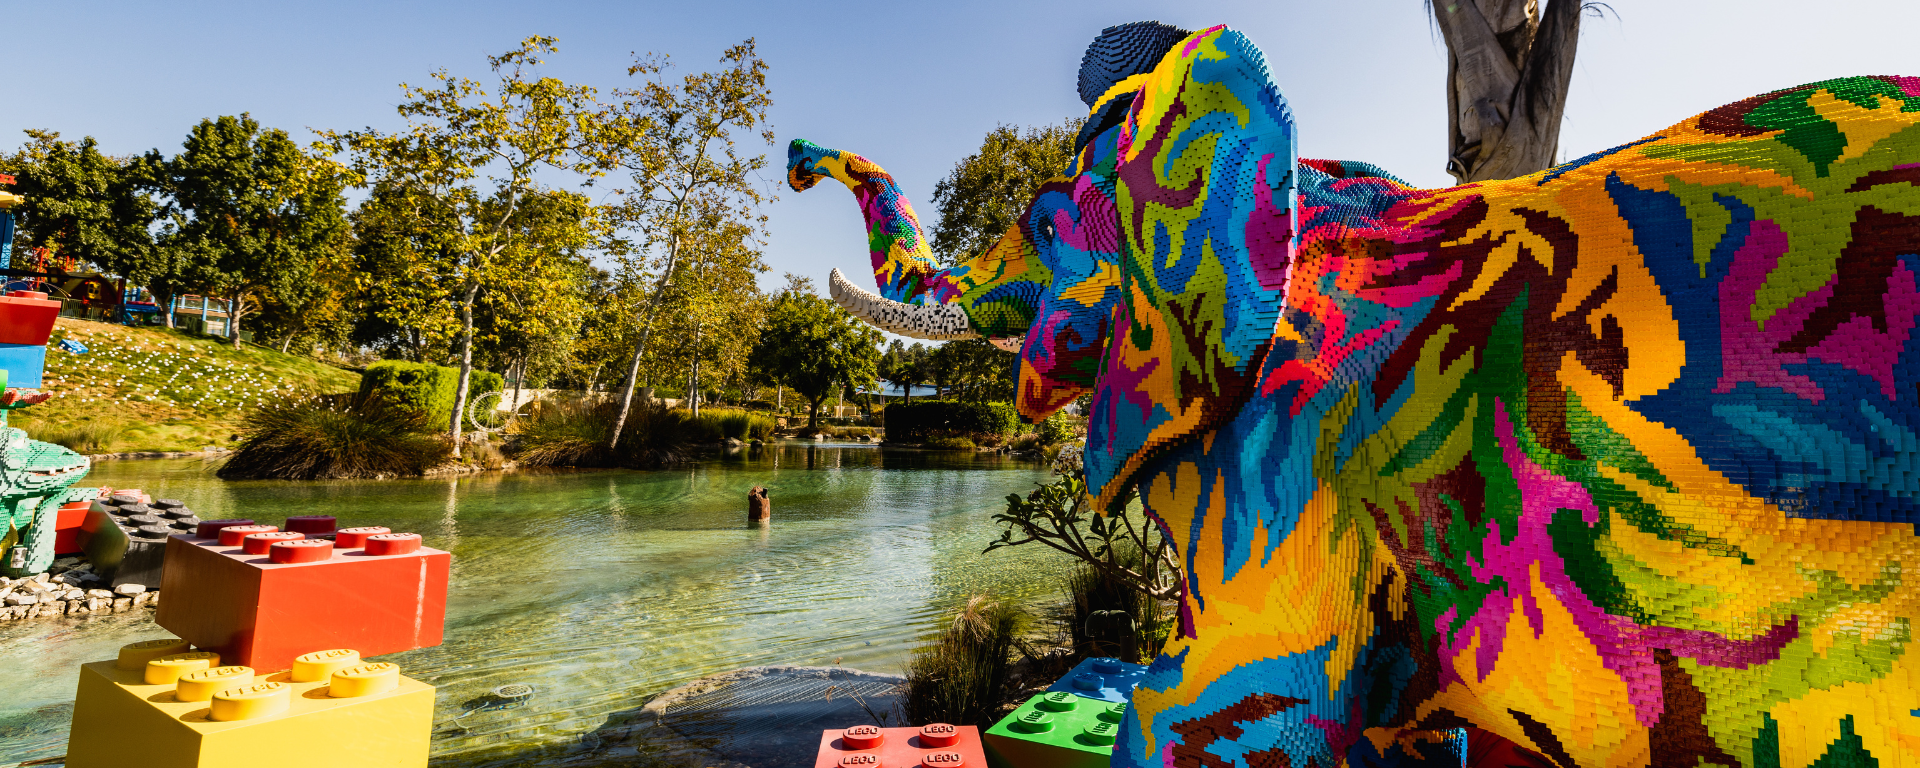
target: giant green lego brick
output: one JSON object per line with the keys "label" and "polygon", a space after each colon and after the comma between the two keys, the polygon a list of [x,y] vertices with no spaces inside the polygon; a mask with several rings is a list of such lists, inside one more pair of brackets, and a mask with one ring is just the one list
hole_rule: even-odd
{"label": "giant green lego brick", "polygon": [[1109,765],[1113,748],[1127,704],[1105,702],[1062,692],[1050,692],[1033,697],[989,729],[984,736],[989,762],[995,768],[1104,768]]}

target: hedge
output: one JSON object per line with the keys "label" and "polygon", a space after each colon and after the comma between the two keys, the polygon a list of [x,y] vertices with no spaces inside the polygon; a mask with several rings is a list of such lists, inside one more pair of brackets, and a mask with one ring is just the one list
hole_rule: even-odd
{"label": "hedge", "polygon": [[[457,368],[393,360],[387,360],[369,366],[363,375],[358,399],[365,401],[369,396],[377,397],[390,407],[417,414],[436,426],[448,423],[457,394],[459,373]],[[504,390],[504,378],[499,374],[476,369],[471,372],[469,400],[488,392],[498,392]]]}
{"label": "hedge", "polygon": [[942,400],[919,400],[909,403],[897,403],[886,406],[885,415],[888,441],[919,444],[935,437],[953,436],[964,437],[1011,435],[1020,423],[1017,411],[1008,403],[976,403]]}

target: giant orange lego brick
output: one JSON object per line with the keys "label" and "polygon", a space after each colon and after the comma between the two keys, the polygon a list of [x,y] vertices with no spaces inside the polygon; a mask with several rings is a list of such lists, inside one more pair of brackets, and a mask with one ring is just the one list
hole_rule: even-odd
{"label": "giant orange lego brick", "polygon": [[371,657],[439,644],[442,638],[451,554],[425,547],[404,554],[377,556],[357,547],[334,548],[329,557],[313,562],[274,563],[268,555],[248,555],[238,546],[222,546],[215,540],[180,534],[169,539],[161,591],[168,595],[156,615],[157,623],[199,648],[218,652],[226,662],[266,671],[288,669],[296,656],[318,648],[353,648]]}
{"label": "giant orange lego brick", "polygon": [[882,728],[874,725],[861,725],[839,730],[823,731],[814,768],[975,768],[987,768],[986,755],[978,728],[937,723],[921,727]]}

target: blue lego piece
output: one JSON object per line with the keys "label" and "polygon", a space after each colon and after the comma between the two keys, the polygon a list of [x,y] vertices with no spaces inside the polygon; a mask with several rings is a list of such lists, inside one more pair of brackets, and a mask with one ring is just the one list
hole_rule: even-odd
{"label": "blue lego piece", "polygon": [[74,354],[85,354],[89,351],[85,345],[72,339],[61,339],[58,343],[60,348],[65,351]]}
{"label": "blue lego piece", "polygon": [[1146,672],[1146,666],[1124,662],[1110,658],[1091,658],[1082,661],[1048,688],[1048,692],[1065,692],[1088,698],[1115,703],[1130,703],[1132,692]]}
{"label": "blue lego piece", "polygon": [[0,370],[6,371],[6,386],[12,388],[25,388],[34,389],[42,386],[46,348],[44,345],[32,345],[0,344]]}

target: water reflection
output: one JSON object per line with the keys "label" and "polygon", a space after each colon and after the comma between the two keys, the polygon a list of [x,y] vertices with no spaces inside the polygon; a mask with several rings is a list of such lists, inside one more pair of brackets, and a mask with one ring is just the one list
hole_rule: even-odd
{"label": "water reflection", "polygon": [[[445,645],[391,656],[407,673],[439,686],[439,719],[450,720],[467,703],[505,684],[528,684],[540,693],[520,708],[475,714],[456,729],[436,726],[435,753],[442,757],[572,738],[598,727],[610,713],[636,708],[650,695],[700,675],[753,664],[834,664],[896,672],[914,638],[973,591],[1032,597],[1052,590],[1061,560],[1038,548],[979,554],[997,532],[989,519],[1007,493],[1023,492],[1046,478],[1037,464],[990,455],[885,449],[869,444],[782,442],[715,456],[692,467],[657,472],[563,471],[408,480],[295,483],[218,481],[200,460],[106,462],[94,471],[92,483],[157,490],[186,501],[204,517],[252,517],[273,522],[292,514],[335,514],[344,524],[379,524],[422,533],[430,544],[456,553]],[[59,672],[10,676],[0,686],[0,755],[17,761],[61,753],[77,664],[112,656],[115,647],[156,633],[149,621],[125,615],[0,624],[0,668]],[[755,484],[770,488],[774,521],[757,527],[745,524],[745,494]]]}

